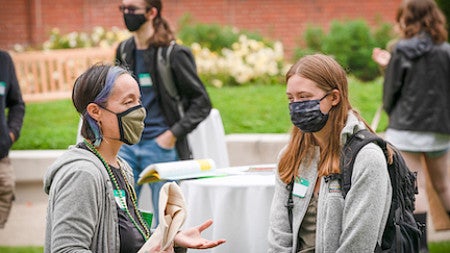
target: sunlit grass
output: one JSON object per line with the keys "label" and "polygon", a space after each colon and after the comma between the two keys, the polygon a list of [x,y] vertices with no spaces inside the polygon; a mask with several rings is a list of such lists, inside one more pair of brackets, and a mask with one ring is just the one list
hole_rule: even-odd
{"label": "sunlit grass", "polygon": [[5,253],[43,253],[44,251],[43,247],[8,247],[0,246],[0,252]]}
{"label": "sunlit grass", "polygon": [[77,126],[79,118],[71,100],[60,100],[58,101],[39,103],[32,103],[26,104],[24,123],[19,140],[13,145],[13,149],[66,149],[70,145],[74,143],[76,139]]}

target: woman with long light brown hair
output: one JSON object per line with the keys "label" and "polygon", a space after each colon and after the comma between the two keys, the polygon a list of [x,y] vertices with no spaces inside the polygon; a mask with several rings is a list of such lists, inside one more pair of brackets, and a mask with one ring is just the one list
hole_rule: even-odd
{"label": "woman with long light brown hair", "polygon": [[[279,158],[276,183],[270,218],[269,241],[269,252],[373,252],[382,237],[391,204],[392,189],[388,173],[386,159],[381,148],[372,142],[360,149],[353,166],[352,185],[344,200],[339,179],[327,176],[340,172],[340,158],[343,146],[348,138],[359,130],[369,128],[366,123],[352,107],[349,101],[347,77],[345,71],[332,57],[317,54],[303,57],[291,67],[286,76],[286,90],[293,127],[289,143],[280,153]],[[286,207],[291,195],[293,203],[292,218]],[[294,181],[292,191],[288,186]]]}

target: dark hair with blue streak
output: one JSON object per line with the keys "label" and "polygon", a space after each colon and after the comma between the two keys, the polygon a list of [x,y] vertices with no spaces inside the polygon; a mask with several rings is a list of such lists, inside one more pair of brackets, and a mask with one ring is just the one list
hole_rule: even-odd
{"label": "dark hair with blue streak", "polygon": [[94,103],[104,107],[106,107],[107,100],[110,95],[115,82],[118,77],[123,74],[128,73],[128,71],[120,67],[106,64],[97,64],[92,66],[88,69],[76,79],[72,93],[72,100],[75,107],[82,117],[83,120],[81,130],[81,135],[92,142],[95,146],[99,146],[103,138],[99,124],[87,113],[86,108],[90,103]]}

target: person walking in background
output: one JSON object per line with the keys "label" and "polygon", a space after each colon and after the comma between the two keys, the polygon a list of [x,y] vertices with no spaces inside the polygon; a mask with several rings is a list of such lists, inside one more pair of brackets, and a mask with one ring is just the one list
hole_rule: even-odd
{"label": "person walking in background", "polygon": [[[141,171],[150,164],[162,162],[167,162],[192,158],[186,135],[196,128],[198,124],[208,116],[211,109],[211,103],[205,87],[198,76],[193,55],[188,48],[175,44],[169,56],[171,65],[171,74],[180,98],[173,98],[166,88],[168,84],[163,83],[163,78],[157,67],[157,55],[159,48],[164,57],[170,45],[175,38],[168,23],[162,16],[162,2],[158,0],[123,0],[120,7],[127,29],[133,33],[132,37],[125,41],[121,42],[116,51],[116,63],[129,69],[139,84],[142,97],[142,102],[148,113],[145,119],[145,126],[141,141],[135,145],[122,147],[120,154],[133,168],[136,182]],[[150,183],[154,213],[158,213],[159,190],[164,182]],[[139,197],[141,186],[136,185],[136,191]],[[158,224],[157,215],[154,225]]]}
{"label": "person walking in background", "polygon": [[[360,130],[370,128],[349,103],[348,84],[345,71],[333,58],[320,54],[304,56],[290,68],[286,75],[286,90],[293,127],[289,142],[279,155],[274,194],[271,207],[268,240],[270,253],[325,252],[373,252],[377,245],[381,240],[389,213],[392,194],[392,188],[387,168],[386,158],[381,148],[373,143],[366,144],[359,152],[354,163],[352,177],[352,187],[344,199],[339,179],[327,176],[340,172],[340,159],[343,146],[349,137]],[[287,209],[289,199],[293,201],[293,208],[290,216]],[[292,191],[288,186],[294,181]]]}
{"label": "person walking in background", "polygon": [[[49,196],[46,223],[45,252],[71,252],[83,250],[89,252],[133,253],[138,251],[152,235],[148,226],[137,206],[137,200],[132,183],[133,177],[131,169],[127,163],[118,156],[119,149],[124,143],[131,145],[138,142],[143,131],[146,112],[141,103],[141,95],[135,79],[124,69],[117,66],[101,65],[94,65],[76,79],[72,94],[73,105],[83,118],[81,133],[85,140],[71,147],[50,166],[44,178],[44,190]],[[210,219],[201,225],[178,232],[174,239],[174,247],[203,249],[215,247],[225,242],[224,240],[211,241],[201,237],[201,233],[213,223]],[[163,252],[156,245],[151,252]],[[172,248],[164,252],[173,252]]]}
{"label": "person walking in background", "polygon": [[[396,146],[401,151],[409,168],[418,172],[418,180],[419,194],[417,195],[415,215],[416,220],[422,223],[426,223],[426,215],[429,207],[427,199],[425,170],[428,170],[431,182],[447,212],[450,212],[450,178],[448,172],[449,167],[450,123],[450,46],[447,42],[448,36],[446,29],[446,18],[433,0],[405,0],[399,8],[396,22],[400,28],[401,38],[394,47],[392,54],[378,50],[373,55],[374,60],[382,66],[386,66],[383,88],[383,106],[389,117],[389,123],[386,133],[386,139]],[[421,247],[423,252],[428,252],[426,234],[422,238]]]}
{"label": "person walking in background", "polygon": [[14,142],[18,140],[23,123],[23,120],[25,112],[25,104],[22,98],[19,84],[16,75],[14,64],[10,56],[6,51],[0,50],[0,228],[4,228],[10,212],[14,198],[15,179],[12,165],[8,156],[10,148]]}

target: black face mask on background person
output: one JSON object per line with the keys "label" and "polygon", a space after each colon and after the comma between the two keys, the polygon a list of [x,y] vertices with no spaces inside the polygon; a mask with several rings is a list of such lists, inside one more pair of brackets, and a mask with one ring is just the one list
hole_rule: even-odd
{"label": "black face mask on background person", "polygon": [[321,99],[304,101],[294,102],[289,103],[289,107],[291,119],[291,122],[297,127],[304,132],[316,132],[321,130],[325,125],[328,119],[328,114],[323,114],[320,109],[320,101],[324,99],[329,94],[324,95]]}
{"label": "black face mask on background person", "polygon": [[131,14],[127,13],[129,14],[124,14],[124,21],[127,28],[130,32],[133,32],[139,29],[147,20],[144,14]]}

